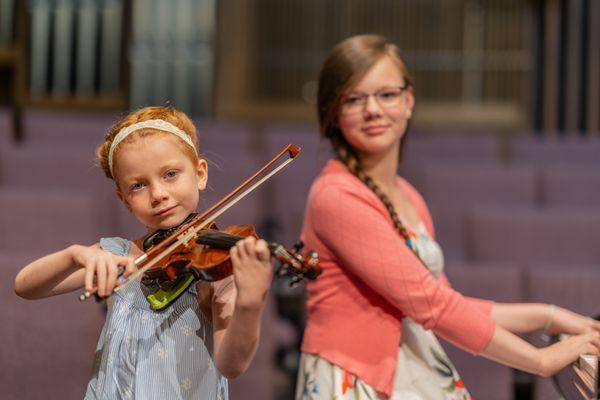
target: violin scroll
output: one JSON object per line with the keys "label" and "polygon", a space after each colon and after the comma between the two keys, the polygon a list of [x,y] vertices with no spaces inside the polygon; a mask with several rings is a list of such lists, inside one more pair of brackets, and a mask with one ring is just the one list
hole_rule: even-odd
{"label": "violin scroll", "polygon": [[276,271],[276,276],[293,275],[290,284],[291,287],[295,287],[304,279],[315,280],[322,272],[319,262],[317,251],[309,251],[306,255],[302,255],[301,251],[304,245],[301,241],[294,245],[292,251],[287,250],[280,245],[269,244],[281,247],[271,251],[273,255],[280,263]]}

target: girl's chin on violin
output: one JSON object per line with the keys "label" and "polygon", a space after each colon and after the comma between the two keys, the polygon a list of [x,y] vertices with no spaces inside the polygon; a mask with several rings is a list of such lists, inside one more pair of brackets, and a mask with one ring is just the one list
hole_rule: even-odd
{"label": "girl's chin on violin", "polygon": [[182,207],[178,205],[162,209],[155,213],[145,225],[151,230],[162,229],[168,229],[177,226],[183,222],[192,211],[186,210]]}

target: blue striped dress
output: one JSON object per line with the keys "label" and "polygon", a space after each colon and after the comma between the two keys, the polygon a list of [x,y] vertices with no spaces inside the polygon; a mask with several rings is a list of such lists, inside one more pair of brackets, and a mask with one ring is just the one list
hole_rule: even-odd
{"label": "blue striped dress", "polygon": [[[108,307],[107,317],[97,345],[92,376],[88,384],[85,399],[90,400],[101,399],[180,400],[197,399],[224,400],[228,398],[227,380],[218,372],[213,359],[213,346],[212,323],[201,311],[197,298],[195,288],[191,288],[172,305],[162,312],[152,311],[145,297],[145,288],[141,283],[133,282],[113,295]],[[100,240],[100,248],[118,255],[128,255],[131,241],[120,238],[104,238]]]}

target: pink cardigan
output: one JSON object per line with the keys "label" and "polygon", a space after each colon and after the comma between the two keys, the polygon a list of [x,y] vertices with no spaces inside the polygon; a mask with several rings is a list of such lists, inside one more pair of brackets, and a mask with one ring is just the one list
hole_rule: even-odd
{"label": "pink cardigan", "polygon": [[[492,302],[465,297],[451,288],[446,278],[437,280],[423,266],[396,231],[385,207],[376,195],[338,161],[330,160],[313,184],[309,195],[302,234],[307,249],[314,249],[319,253],[323,273],[320,278],[307,284],[307,301],[308,317],[302,348],[304,352],[317,354],[360,378],[381,393],[391,395],[399,345],[401,341],[401,320],[405,315],[459,347],[476,354],[483,350],[493,335],[495,323],[491,317]],[[431,236],[433,237],[432,221],[424,201],[415,189],[403,179],[398,178],[398,183],[408,195]]]}

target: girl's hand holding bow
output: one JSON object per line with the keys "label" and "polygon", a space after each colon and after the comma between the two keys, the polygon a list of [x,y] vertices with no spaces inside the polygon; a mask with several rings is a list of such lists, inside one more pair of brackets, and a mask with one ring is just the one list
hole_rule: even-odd
{"label": "girl's hand holding bow", "polygon": [[135,272],[134,258],[126,256],[117,256],[109,252],[102,250],[97,244],[91,246],[75,245],[71,246],[69,250],[73,263],[85,269],[84,285],[86,290],[92,292],[97,286],[97,295],[101,297],[105,297],[110,295],[119,283],[118,279],[121,270],[124,266],[124,271],[122,275],[125,277]]}

